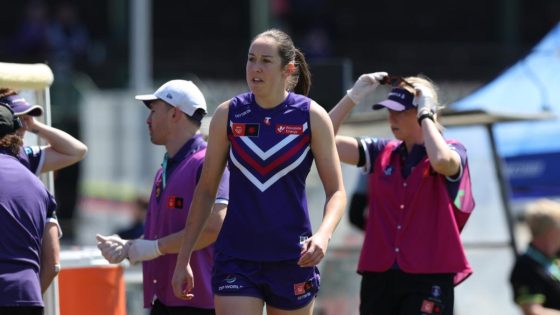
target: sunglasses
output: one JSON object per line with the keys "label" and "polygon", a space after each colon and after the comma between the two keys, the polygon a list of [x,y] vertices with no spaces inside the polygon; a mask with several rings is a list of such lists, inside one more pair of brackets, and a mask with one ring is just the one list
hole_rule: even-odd
{"label": "sunglasses", "polygon": [[410,83],[411,82],[406,81],[403,77],[394,75],[386,75],[380,82],[380,84],[385,85],[390,85],[393,87],[397,87],[402,83],[403,83],[414,89],[416,88]]}

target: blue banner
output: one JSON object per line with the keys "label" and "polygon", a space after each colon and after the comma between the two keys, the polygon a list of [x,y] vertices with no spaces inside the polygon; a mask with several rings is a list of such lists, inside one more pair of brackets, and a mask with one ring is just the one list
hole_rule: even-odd
{"label": "blue banner", "polygon": [[520,155],[505,158],[505,175],[509,182],[512,199],[523,198],[556,197],[560,197],[560,152],[544,153]]}

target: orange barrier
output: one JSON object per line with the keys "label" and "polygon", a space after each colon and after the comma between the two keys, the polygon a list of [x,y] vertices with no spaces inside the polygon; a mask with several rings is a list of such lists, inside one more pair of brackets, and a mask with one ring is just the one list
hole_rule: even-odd
{"label": "orange barrier", "polygon": [[60,304],[60,315],[126,315],[126,307],[125,286],[123,274],[124,268],[119,265],[109,265],[105,266],[96,266],[62,269],[58,276]]}

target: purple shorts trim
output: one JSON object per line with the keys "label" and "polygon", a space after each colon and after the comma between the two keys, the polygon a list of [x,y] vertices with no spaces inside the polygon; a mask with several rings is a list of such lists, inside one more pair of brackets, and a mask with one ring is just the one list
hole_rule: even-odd
{"label": "purple shorts trim", "polygon": [[249,296],[261,299],[271,306],[279,309],[292,310],[302,308],[312,301],[318,293],[320,285],[320,276],[317,267],[302,268],[297,265],[297,260],[293,260],[274,262],[257,262],[238,259],[228,256],[222,253],[216,253],[212,279],[212,287],[215,295],[230,296]]}

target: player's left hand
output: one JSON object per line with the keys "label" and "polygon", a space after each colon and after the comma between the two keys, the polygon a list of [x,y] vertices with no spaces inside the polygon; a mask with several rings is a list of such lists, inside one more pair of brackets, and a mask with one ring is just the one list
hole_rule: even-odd
{"label": "player's left hand", "polygon": [[190,263],[185,266],[181,266],[177,263],[173,274],[172,281],[172,287],[174,295],[178,298],[184,300],[190,300],[194,298],[194,294],[191,293],[194,287],[194,278]]}
{"label": "player's left hand", "polygon": [[416,94],[413,102],[417,107],[417,117],[419,117],[426,113],[430,113],[435,114],[437,109],[437,106],[435,102],[433,93],[430,90],[423,87],[417,87],[416,90]]}
{"label": "player's left hand", "polygon": [[318,265],[324,257],[326,253],[329,241],[329,239],[318,233],[312,236],[308,239],[302,244],[302,249],[300,254],[300,258],[298,261],[298,265],[301,267],[312,267]]}

